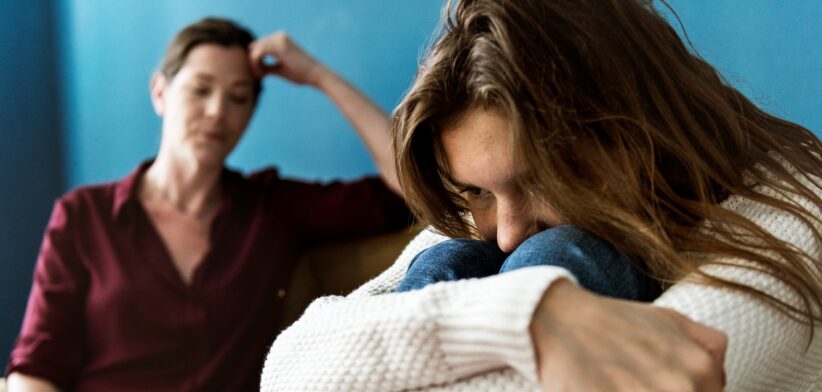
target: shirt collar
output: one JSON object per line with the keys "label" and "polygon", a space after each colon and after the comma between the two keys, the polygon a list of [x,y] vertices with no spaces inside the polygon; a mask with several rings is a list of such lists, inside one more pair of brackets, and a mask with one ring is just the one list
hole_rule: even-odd
{"label": "shirt collar", "polygon": [[115,189],[113,211],[114,217],[116,218],[120,216],[125,205],[137,200],[138,195],[136,193],[138,189],[140,180],[147,169],[150,167],[154,160],[152,159],[143,162],[128,175],[116,183]]}
{"label": "shirt collar", "polygon": [[[143,162],[129,174],[116,183],[115,190],[113,210],[113,214],[115,219],[122,215],[123,211],[127,205],[138,201],[138,190],[140,181],[147,170],[153,164],[154,158]],[[240,190],[242,181],[242,175],[235,171],[223,167],[220,179],[221,186],[224,192],[224,199],[220,211],[225,211],[233,206],[236,195]]]}

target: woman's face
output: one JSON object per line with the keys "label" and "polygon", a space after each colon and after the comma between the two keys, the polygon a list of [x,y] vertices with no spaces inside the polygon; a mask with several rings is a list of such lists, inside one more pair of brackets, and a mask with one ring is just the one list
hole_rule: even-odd
{"label": "woman's face", "polygon": [[155,109],[163,119],[163,130],[161,153],[166,149],[177,158],[195,161],[198,165],[211,166],[221,166],[244,132],[253,113],[255,102],[253,90],[253,77],[249,68],[248,55],[245,49],[238,47],[226,47],[214,44],[201,44],[190,51],[182,67],[171,81],[158,74],[152,81],[152,96]]}
{"label": "woman's face", "polygon": [[561,223],[556,213],[546,206],[528,206],[528,199],[517,185],[515,180],[520,173],[513,167],[512,150],[512,134],[511,127],[506,117],[496,112],[482,109],[470,109],[442,133],[441,139],[448,163],[452,183],[461,191],[462,195],[467,201],[477,227],[483,238],[487,240],[496,240],[500,249],[505,252],[511,252],[527,238],[546,228],[555,226]]}

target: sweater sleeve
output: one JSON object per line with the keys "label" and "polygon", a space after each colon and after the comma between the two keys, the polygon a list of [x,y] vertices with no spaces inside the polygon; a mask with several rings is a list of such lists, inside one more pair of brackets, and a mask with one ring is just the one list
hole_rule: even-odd
{"label": "sweater sleeve", "polygon": [[474,375],[510,366],[534,382],[537,377],[533,347],[528,329],[533,311],[550,283],[561,277],[574,280],[567,271],[554,267],[537,267],[519,270],[486,278],[437,283],[420,290],[402,293],[390,293],[404,273],[404,268],[420,245],[433,235],[425,232],[412,242],[393,268],[348,297],[326,297],[315,301],[300,319],[277,338],[268,354],[261,381],[261,391],[333,390],[338,391],[395,391],[447,384]]}
{"label": "sweater sleeve", "polygon": [[[725,362],[727,381],[726,391],[799,391],[818,390],[813,386],[822,384],[822,327],[817,325],[811,341],[811,328],[792,319],[748,295],[735,291],[692,283],[693,279],[686,279],[668,290],[656,301],[657,305],[674,309],[694,320],[725,332],[729,339]],[[753,221],[777,237],[794,245],[812,257],[811,262],[819,263],[822,258],[822,250],[810,227],[789,213],[762,205],[746,199],[733,197],[726,202],[726,207]],[[795,293],[775,278],[745,267],[745,260],[722,260],[726,265],[710,265],[703,268],[706,273],[759,289],[789,303],[802,305]],[[797,200],[799,204],[821,217],[820,209],[806,200]],[[810,267],[819,274],[820,265]]]}

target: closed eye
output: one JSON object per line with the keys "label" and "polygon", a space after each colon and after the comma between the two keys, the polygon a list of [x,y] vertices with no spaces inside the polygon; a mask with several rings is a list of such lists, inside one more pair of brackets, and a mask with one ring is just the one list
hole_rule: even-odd
{"label": "closed eye", "polygon": [[469,186],[467,187],[463,187],[459,190],[462,195],[468,198],[477,199],[483,198],[489,195],[491,193],[484,189],[477,187],[473,187]]}
{"label": "closed eye", "polygon": [[232,102],[239,105],[243,105],[249,102],[251,98],[247,95],[231,95],[230,98]]}
{"label": "closed eye", "polygon": [[191,91],[194,96],[201,97],[205,97],[209,95],[210,93],[210,88],[202,86],[199,86],[192,88]]}

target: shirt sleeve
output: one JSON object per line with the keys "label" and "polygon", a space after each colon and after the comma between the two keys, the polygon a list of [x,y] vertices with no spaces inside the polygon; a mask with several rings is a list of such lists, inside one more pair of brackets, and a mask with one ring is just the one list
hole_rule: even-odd
{"label": "shirt sleeve", "polygon": [[356,181],[348,182],[335,181],[327,184],[309,183],[287,180],[282,180],[280,184],[280,195],[286,199],[284,203],[290,206],[294,228],[308,244],[320,243],[332,239],[351,238],[401,228],[411,223],[411,215],[403,200],[383,183],[381,179],[374,177],[368,177]]}
{"label": "shirt sleeve", "polygon": [[[822,328],[818,324],[813,332],[808,325],[796,321],[746,294],[737,291],[698,284],[688,278],[668,290],[656,301],[656,305],[672,308],[694,320],[725,332],[729,339],[725,362],[728,391],[778,390],[785,391],[802,391],[817,390],[813,382],[822,383]],[[819,263],[822,258],[822,249],[809,226],[789,213],[743,199],[736,198],[727,203],[729,207],[767,230],[775,236],[794,245],[812,257],[811,262]],[[702,268],[708,274],[759,289],[789,303],[802,306],[799,297],[785,284],[770,276],[746,267],[750,262],[732,259],[722,260],[725,265],[710,265]],[[799,204],[821,217],[822,212],[807,200],[798,200]],[[817,265],[810,268],[818,274],[821,266]]]}
{"label": "shirt sleeve", "polygon": [[[530,320],[538,302],[551,283],[559,278],[573,279],[566,270],[554,267],[533,267],[485,278],[438,283],[416,291],[365,296],[362,289],[348,297],[325,297],[314,302],[299,320],[276,339],[267,357],[261,381],[261,389],[265,391],[297,391],[320,390],[351,391],[398,391],[447,384],[474,375],[506,367],[513,368],[534,382],[537,378],[534,350],[529,331]],[[399,267],[380,276],[364,290],[395,287],[396,275],[405,271]],[[396,265],[405,265],[416,253],[407,249],[400,257]],[[409,247],[419,242],[416,238]]]}
{"label": "shirt sleeve", "polygon": [[21,331],[15,343],[6,373],[17,372],[46,379],[64,389],[69,389],[81,363],[83,354],[83,301],[85,294],[87,281],[85,272],[76,256],[75,245],[72,235],[77,233],[72,228],[72,217],[64,201],[60,200],[56,203],[46,229],[34,273],[34,278]]}

